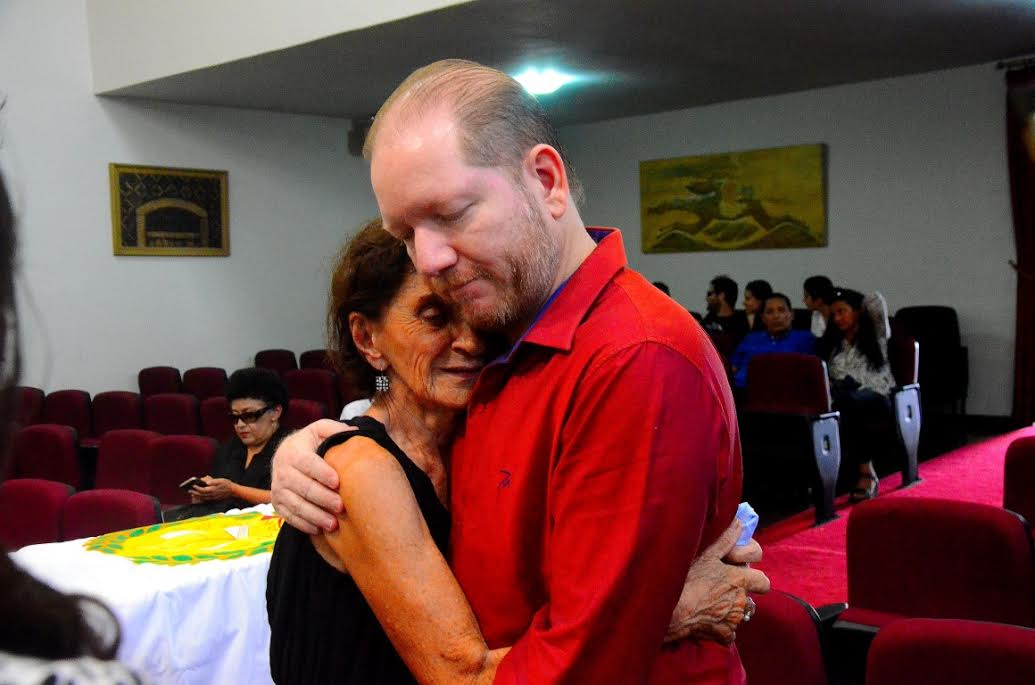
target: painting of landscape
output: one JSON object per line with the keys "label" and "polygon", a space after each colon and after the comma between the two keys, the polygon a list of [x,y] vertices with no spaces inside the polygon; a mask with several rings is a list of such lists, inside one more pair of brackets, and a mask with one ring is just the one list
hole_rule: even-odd
{"label": "painting of landscape", "polygon": [[646,161],[640,164],[642,246],[645,253],[821,247],[827,244],[825,192],[825,145],[814,144],[779,148]]}

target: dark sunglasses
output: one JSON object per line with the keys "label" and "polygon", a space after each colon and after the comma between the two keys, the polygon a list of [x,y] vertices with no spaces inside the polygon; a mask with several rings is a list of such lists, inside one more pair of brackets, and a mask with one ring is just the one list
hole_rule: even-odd
{"label": "dark sunglasses", "polygon": [[227,416],[232,425],[236,425],[238,421],[242,421],[246,424],[252,424],[256,422],[266,413],[271,410],[271,406],[268,405],[260,409],[238,413],[229,412]]}

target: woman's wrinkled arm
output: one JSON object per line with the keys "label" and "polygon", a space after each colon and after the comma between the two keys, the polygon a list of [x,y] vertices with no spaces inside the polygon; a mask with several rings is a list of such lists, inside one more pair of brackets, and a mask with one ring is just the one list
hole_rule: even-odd
{"label": "woman's wrinkled arm", "polygon": [[344,512],[339,517],[338,530],[321,534],[357,584],[397,651],[420,683],[491,683],[505,650],[489,650],[467,600],[432,537],[403,470],[394,457],[368,438],[356,437],[329,451],[325,461],[338,472]]}

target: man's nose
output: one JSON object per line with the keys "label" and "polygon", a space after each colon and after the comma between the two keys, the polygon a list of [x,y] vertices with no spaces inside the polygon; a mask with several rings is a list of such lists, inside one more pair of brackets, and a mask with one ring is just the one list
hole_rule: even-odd
{"label": "man's nose", "polygon": [[433,229],[423,228],[416,228],[414,232],[413,244],[411,257],[418,272],[423,275],[432,276],[438,275],[455,265],[458,257],[443,234]]}

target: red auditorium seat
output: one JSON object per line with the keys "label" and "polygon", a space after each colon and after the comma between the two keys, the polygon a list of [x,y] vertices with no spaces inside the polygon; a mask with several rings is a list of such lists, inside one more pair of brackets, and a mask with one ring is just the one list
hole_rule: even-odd
{"label": "red auditorium seat", "polygon": [[750,685],[826,685],[828,681],[823,659],[820,618],[814,608],[799,598],[773,589],[766,595],[754,596],[758,608],[751,621],[740,625],[736,632],[736,642]]}
{"label": "red auditorium seat", "polygon": [[228,377],[225,369],[216,367],[197,367],[185,371],[183,375],[183,392],[192,394],[200,400],[204,400],[210,397],[225,395]]}
{"label": "red auditorium seat", "polygon": [[224,443],[234,435],[234,428],[228,418],[231,406],[224,396],[211,397],[201,402],[200,408],[201,416],[201,433],[216,440],[220,443]]}
{"label": "red auditorium seat", "polygon": [[90,395],[86,391],[69,389],[56,391],[47,394],[44,400],[43,413],[43,423],[71,426],[76,432],[80,442],[93,436],[92,416]]}
{"label": "red auditorium seat", "polygon": [[92,405],[93,413],[94,434],[99,438],[114,430],[139,429],[143,426],[143,404],[139,394],[127,391],[106,391],[94,396]]}
{"label": "red auditorium seat", "polygon": [[39,388],[28,386],[19,386],[16,388],[18,404],[15,422],[20,426],[27,426],[42,422],[44,396],[44,391]]}
{"label": "red auditorium seat", "polygon": [[1017,438],[1010,445],[1006,454],[1004,480],[1004,507],[1023,516],[1031,527],[1035,524],[1035,436]]}
{"label": "red auditorium seat", "polygon": [[836,517],[833,501],[841,454],[838,412],[831,411],[826,365],[817,356],[797,353],[770,353],[754,356],[749,363],[747,397],[739,412],[745,463],[745,489],[760,488],[790,477],[794,479],[788,486],[807,485],[811,487],[817,524]]}
{"label": "red auditorium seat", "polygon": [[197,398],[192,395],[181,393],[164,393],[146,397],[144,401],[144,425],[146,429],[169,435],[196,435],[200,432],[199,411],[199,404]]}
{"label": "red auditorium seat", "polygon": [[290,430],[298,430],[319,419],[330,417],[326,408],[322,403],[309,400],[301,399],[290,399],[288,409],[282,420],[282,424]]}
{"label": "red auditorium seat", "polygon": [[64,540],[71,540],[96,536],[112,532],[161,523],[161,510],[158,500],[151,495],[120,489],[95,489],[73,494],[65,504],[62,519],[62,531]]}
{"label": "red auditorium seat", "polygon": [[78,458],[78,446],[76,430],[66,425],[46,424],[39,424],[22,428],[16,432],[13,439],[10,472],[10,478],[33,478],[50,480],[64,483],[74,488],[80,487],[80,470]]}
{"label": "red auditorium seat", "polygon": [[141,396],[145,398],[157,394],[178,393],[182,392],[182,383],[179,370],[174,367],[162,366],[143,368],[138,375],[138,383]]}
{"label": "red auditorium seat", "polygon": [[1026,524],[1012,512],[990,505],[944,499],[880,498],[854,507],[848,520],[846,543],[849,609],[842,613],[838,622],[878,627],[900,617],[947,618],[993,621],[1035,628],[1035,562]]}
{"label": "red auditorium seat", "polygon": [[143,493],[149,492],[151,487],[149,445],[152,440],[162,436],[157,432],[135,429],[110,430],[100,438],[95,485],[98,488],[131,490]]}
{"label": "red auditorium seat", "polygon": [[154,439],[149,444],[149,454],[151,481],[149,492],[160,500],[163,507],[190,503],[189,496],[179,488],[179,484],[191,477],[208,475],[217,447],[215,440],[205,436],[189,435],[169,435]]}
{"label": "red auditorium seat", "polygon": [[868,652],[875,635],[902,618],[935,618],[989,621],[1032,627],[1035,616],[1035,564],[1027,526],[1018,516],[999,507],[955,500],[886,497],[859,504],[851,510],[847,527],[848,608],[839,614],[831,627],[829,643],[835,678],[856,676],[864,671]]}
{"label": "red auditorium seat", "polygon": [[360,390],[356,388],[348,377],[340,374],[336,374],[340,403],[342,407],[356,400],[369,398],[369,393]]}
{"label": "red auditorium seat", "polygon": [[874,641],[868,657],[865,685],[915,685],[921,683],[936,683],[940,685],[972,685],[976,683],[987,683],[997,685],[1030,685],[1035,682],[1035,630],[1015,626],[975,621],[935,619],[908,619],[895,622],[882,629]]}
{"label": "red auditorium seat", "polygon": [[75,490],[66,484],[48,480],[30,479],[12,479],[0,484],[0,545],[11,551],[27,545],[62,541],[61,527],[62,509]]}
{"label": "red auditorium seat", "polygon": [[286,349],[268,349],[257,352],[255,356],[255,366],[261,368],[266,368],[274,371],[281,375],[288,371],[299,369],[294,352]]}
{"label": "red auditorium seat", "polygon": [[311,400],[323,404],[333,416],[339,416],[341,409],[336,377],[334,373],[320,369],[304,369],[289,371],[283,374],[283,379],[290,398]]}
{"label": "red auditorium seat", "polygon": [[299,367],[302,369],[321,369],[334,371],[328,358],[326,349],[315,349],[303,352],[299,358]]}

